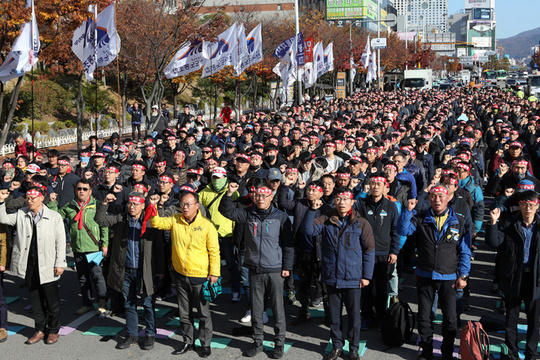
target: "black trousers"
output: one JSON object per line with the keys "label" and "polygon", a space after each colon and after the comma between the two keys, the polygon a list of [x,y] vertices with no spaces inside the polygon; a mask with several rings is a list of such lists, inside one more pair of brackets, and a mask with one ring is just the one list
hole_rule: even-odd
{"label": "black trousers", "polygon": [[59,288],[57,280],[49,283],[40,284],[39,271],[38,267],[33,265],[29,264],[26,274],[26,281],[29,291],[31,306],[34,317],[36,331],[40,331],[52,334],[58,334],[60,327],[60,309]]}
{"label": "black trousers", "polygon": [[132,124],[132,136],[133,140],[136,140],[135,136],[136,132],[138,133],[138,137],[137,140],[141,140],[141,124]]}
{"label": "black trousers", "polygon": [[327,314],[327,297],[326,284],[321,283],[319,280],[321,269],[321,262],[317,260],[316,252],[303,252],[298,255],[299,270],[298,299],[301,304],[301,312],[305,314],[309,312],[308,308],[310,302],[313,298],[311,292],[311,285],[314,279],[316,287],[315,298],[323,298],[325,310]]}
{"label": "black trousers", "polygon": [[363,288],[362,305],[362,318],[365,319],[373,318],[373,306],[375,306],[377,320],[381,321],[383,320],[386,309],[388,293],[388,282],[393,268],[387,263],[388,255],[378,255],[375,259],[375,265],[372,279],[367,287]]}
{"label": "black trousers", "polygon": [[341,319],[343,304],[347,312],[348,320],[347,337],[351,351],[358,350],[359,348],[361,325],[360,306],[362,289],[358,288],[337,288],[327,284],[331,326],[330,327],[332,341],[334,349],[342,349],[344,345],[343,327]]}
{"label": "black trousers", "polygon": [[457,331],[456,299],[455,280],[433,280],[429,278],[422,277],[418,277],[417,284],[418,306],[418,331],[420,338],[420,347],[427,352],[432,352],[433,348],[433,325],[431,317],[431,310],[437,290],[439,297],[439,302],[443,315],[442,331],[443,339],[441,350],[443,357],[451,356],[453,352],[454,342]]}
{"label": "black trousers", "polygon": [[533,281],[533,272],[523,273],[521,284],[520,294],[516,298],[516,294],[505,294],[506,314],[506,327],[505,342],[509,350],[510,359],[515,360],[519,359],[518,348],[517,326],[519,319],[520,309],[522,300],[525,304],[525,311],[527,315],[527,331],[526,336],[525,359],[538,359],[537,347],[539,340],[540,299],[532,299],[534,286]]}

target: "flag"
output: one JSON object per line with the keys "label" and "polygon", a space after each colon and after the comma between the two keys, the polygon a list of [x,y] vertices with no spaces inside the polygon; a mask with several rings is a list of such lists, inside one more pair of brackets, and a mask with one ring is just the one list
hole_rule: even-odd
{"label": "flag", "polygon": [[273,56],[277,58],[277,59],[281,59],[287,55],[291,46],[295,40],[296,39],[296,35],[294,35],[281,43],[281,44],[278,45],[273,54]]}
{"label": "flag", "polygon": [[245,31],[245,23],[240,24],[242,25],[238,25],[237,32],[238,46],[237,51],[238,55],[238,59],[236,64],[234,64],[234,70],[235,68],[234,76],[239,76],[243,71],[241,73],[240,68],[242,60],[248,56],[247,41]]}
{"label": "flag", "polygon": [[237,25],[235,22],[232,26],[218,36],[218,41],[214,43],[209,44],[209,59],[204,66],[201,78],[207,77],[218,72],[226,66],[231,65],[235,66],[238,61],[238,42]]}
{"label": "flag", "polygon": [[313,62],[309,62],[305,64],[304,69],[303,80],[305,88],[307,89],[311,87],[315,84],[316,77],[312,75],[314,74],[313,66]]}
{"label": "flag", "polygon": [[297,35],[297,46],[296,50],[297,54],[296,57],[296,61],[298,66],[303,66],[305,63],[304,43],[303,37],[303,34],[304,33],[300,32]]}
{"label": "flag", "polygon": [[40,48],[39,34],[34,9],[34,4],[32,0],[27,0],[26,7],[32,8],[30,21],[25,23],[21,26],[21,33],[15,40],[9,53],[0,67],[0,81],[5,83],[12,79],[22,76],[28,71],[30,71],[32,67],[38,60],[37,56]]}
{"label": "flag", "polygon": [[372,52],[369,62],[368,71],[366,77],[366,83],[368,83],[377,78],[377,69],[376,52]]}
{"label": "flag", "polygon": [[333,47],[333,43],[331,43],[327,45],[327,46],[324,50],[324,70],[323,74],[334,70],[334,64]]}
{"label": "flag", "polygon": [[72,40],[72,50],[82,63],[84,68],[85,76],[88,81],[93,81],[93,74],[96,67],[96,24],[95,7],[91,5],[88,10],[94,15],[88,17],[79,28],[75,30]]}
{"label": "flag", "polygon": [[72,50],[75,54],[82,62],[86,77],[88,81],[93,81],[93,74],[96,66],[102,67],[111,63],[116,57],[120,49],[121,43],[120,38],[116,30],[115,21],[115,5],[113,2],[103,10],[100,14],[96,16],[97,10],[97,5],[90,5],[88,11],[94,15],[90,17],[79,27],[75,31],[72,40]]}
{"label": "flag", "polygon": [[308,63],[313,62],[313,52],[314,38],[315,37],[311,36],[304,41],[304,46],[305,62]]}
{"label": "flag", "polygon": [[315,45],[313,52],[314,75],[317,79],[318,78],[322,76],[324,72],[324,50],[322,40]]}
{"label": "flag", "polygon": [[286,103],[288,96],[287,96],[289,87],[293,84],[297,77],[297,70],[296,55],[295,46],[293,46],[293,42],[290,42],[288,49],[283,50],[283,56],[273,69],[273,72],[277,74],[281,78],[283,86],[282,87],[282,103]]}
{"label": "flag", "polygon": [[250,66],[263,61],[262,40],[262,27],[260,23],[248,34],[246,40],[247,50],[247,54],[243,58],[239,59],[239,65],[237,71],[237,77]]}
{"label": "flag", "polygon": [[356,69],[357,65],[356,65],[352,56],[351,55],[350,62],[351,74],[351,78],[353,81],[355,77],[357,72]]}
{"label": "flag", "polygon": [[206,52],[207,48],[207,43],[203,40],[193,40],[188,44],[180,48],[169,63],[164,71],[165,76],[169,79],[178,77],[199,70],[205,64],[208,59],[208,56]]}
{"label": "flag", "polygon": [[370,39],[369,34],[367,40],[364,50],[364,51],[361,57],[361,61],[363,66],[366,68],[369,66],[370,57],[371,53],[370,43]]}

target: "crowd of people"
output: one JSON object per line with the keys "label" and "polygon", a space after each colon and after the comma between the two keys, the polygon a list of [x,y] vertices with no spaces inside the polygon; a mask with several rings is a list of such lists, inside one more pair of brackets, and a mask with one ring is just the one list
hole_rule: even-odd
{"label": "crowd of people", "polygon": [[[439,91],[417,91],[359,92],[345,99],[325,100],[316,97],[278,112],[257,112],[234,119],[225,113],[226,122],[209,128],[201,115],[193,116],[188,106],[170,113],[165,107],[153,109],[154,125],[141,137],[142,110],[136,105],[129,108],[133,123],[132,139],[121,140],[117,133],[105,140],[93,137],[75,161],[53,148],[42,154],[20,136],[16,137],[16,157],[3,161],[0,201],[0,342],[7,339],[7,311],[2,282],[7,273],[26,279],[35,323],[35,334],[25,342],[56,344],[61,321],[58,281],[66,265],[66,255],[74,258],[82,301],[78,315],[97,310],[97,317],[125,313],[127,336],[116,347],[126,349],[138,342],[137,301],[143,302],[146,327],[142,348],[152,350],[155,340],[155,301],[171,296],[172,288],[176,288],[182,345],[172,353],[179,356],[195,349],[194,315],[199,318],[200,357],[211,355],[212,319],[207,291],[223,281],[232,288],[232,302],[245,306],[244,324],[251,322],[253,344],[242,353],[249,358],[262,352],[266,302],[272,307],[274,319],[274,359],[283,357],[287,323],[283,301],[301,304],[291,323],[296,327],[311,322],[310,307],[323,305],[333,347],[327,359],[337,360],[349,340],[349,359],[358,360],[361,331],[382,326],[387,307],[400,300],[400,280],[405,272],[415,272],[418,309],[419,359],[433,359],[433,318],[438,306],[443,312],[441,353],[443,360],[452,359],[461,313],[469,308],[471,256],[479,234],[485,233],[486,244],[497,250],[493,288],[501,297],[506,315],[506,341],[510,359],[518,359],[517,323],[522,300],[528,317],[525,359],[537,359],[540,306],[540,224],[538,216],[540,181],[533,175],[540,173],[540,109],[538,103],[492,87],[465,87]],[[348,328],[343,331],[342,308],[346,308]],[[486,204],[483,196],[494,199]]]}

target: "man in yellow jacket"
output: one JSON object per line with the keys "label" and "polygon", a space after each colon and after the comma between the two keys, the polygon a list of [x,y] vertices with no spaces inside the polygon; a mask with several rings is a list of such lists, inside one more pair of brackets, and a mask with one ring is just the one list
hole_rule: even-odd
{"label": "man in yellow jacket", "polygon": [[[209,307],[209,302],[202,298],[201,291],[203,283],[208,279],[214,284],[220,276],[220,256],[218,235],[214,225],[199,212],[199,199],[197,193],[180,192],[180,202],[181,214],[175,214],[171,217],[162,218],[157,214],[151,217],[151,226],[156,229],[170,231],[172,247],[172,263],[174,268],[180,318],[181,332],[185,342],[172,354],[177,355],[184,354],[193,349],[194,339],[194,326],[192,322],[193,317],[190,313],[193,307],[197,308],[200,321],[199,326],[199,336],[202,347],[200,357],[207,357],[211,355],[210,345],[212,334],[212,324]],[[155,206],[159,200],[159,195],[154,195],[150,197],[150,206]]]}

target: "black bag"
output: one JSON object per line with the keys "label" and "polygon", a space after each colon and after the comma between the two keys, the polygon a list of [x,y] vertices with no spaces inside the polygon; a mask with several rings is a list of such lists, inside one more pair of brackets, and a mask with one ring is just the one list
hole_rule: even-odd
{"label": "black bag", "polygon": [[391,347],[395,347],[400,346],[409,341],[415,327],[415,317],[410,307],[406,301],[400,301],[392,304],[386,311],[381,329],[382,339],[384,344]]}

